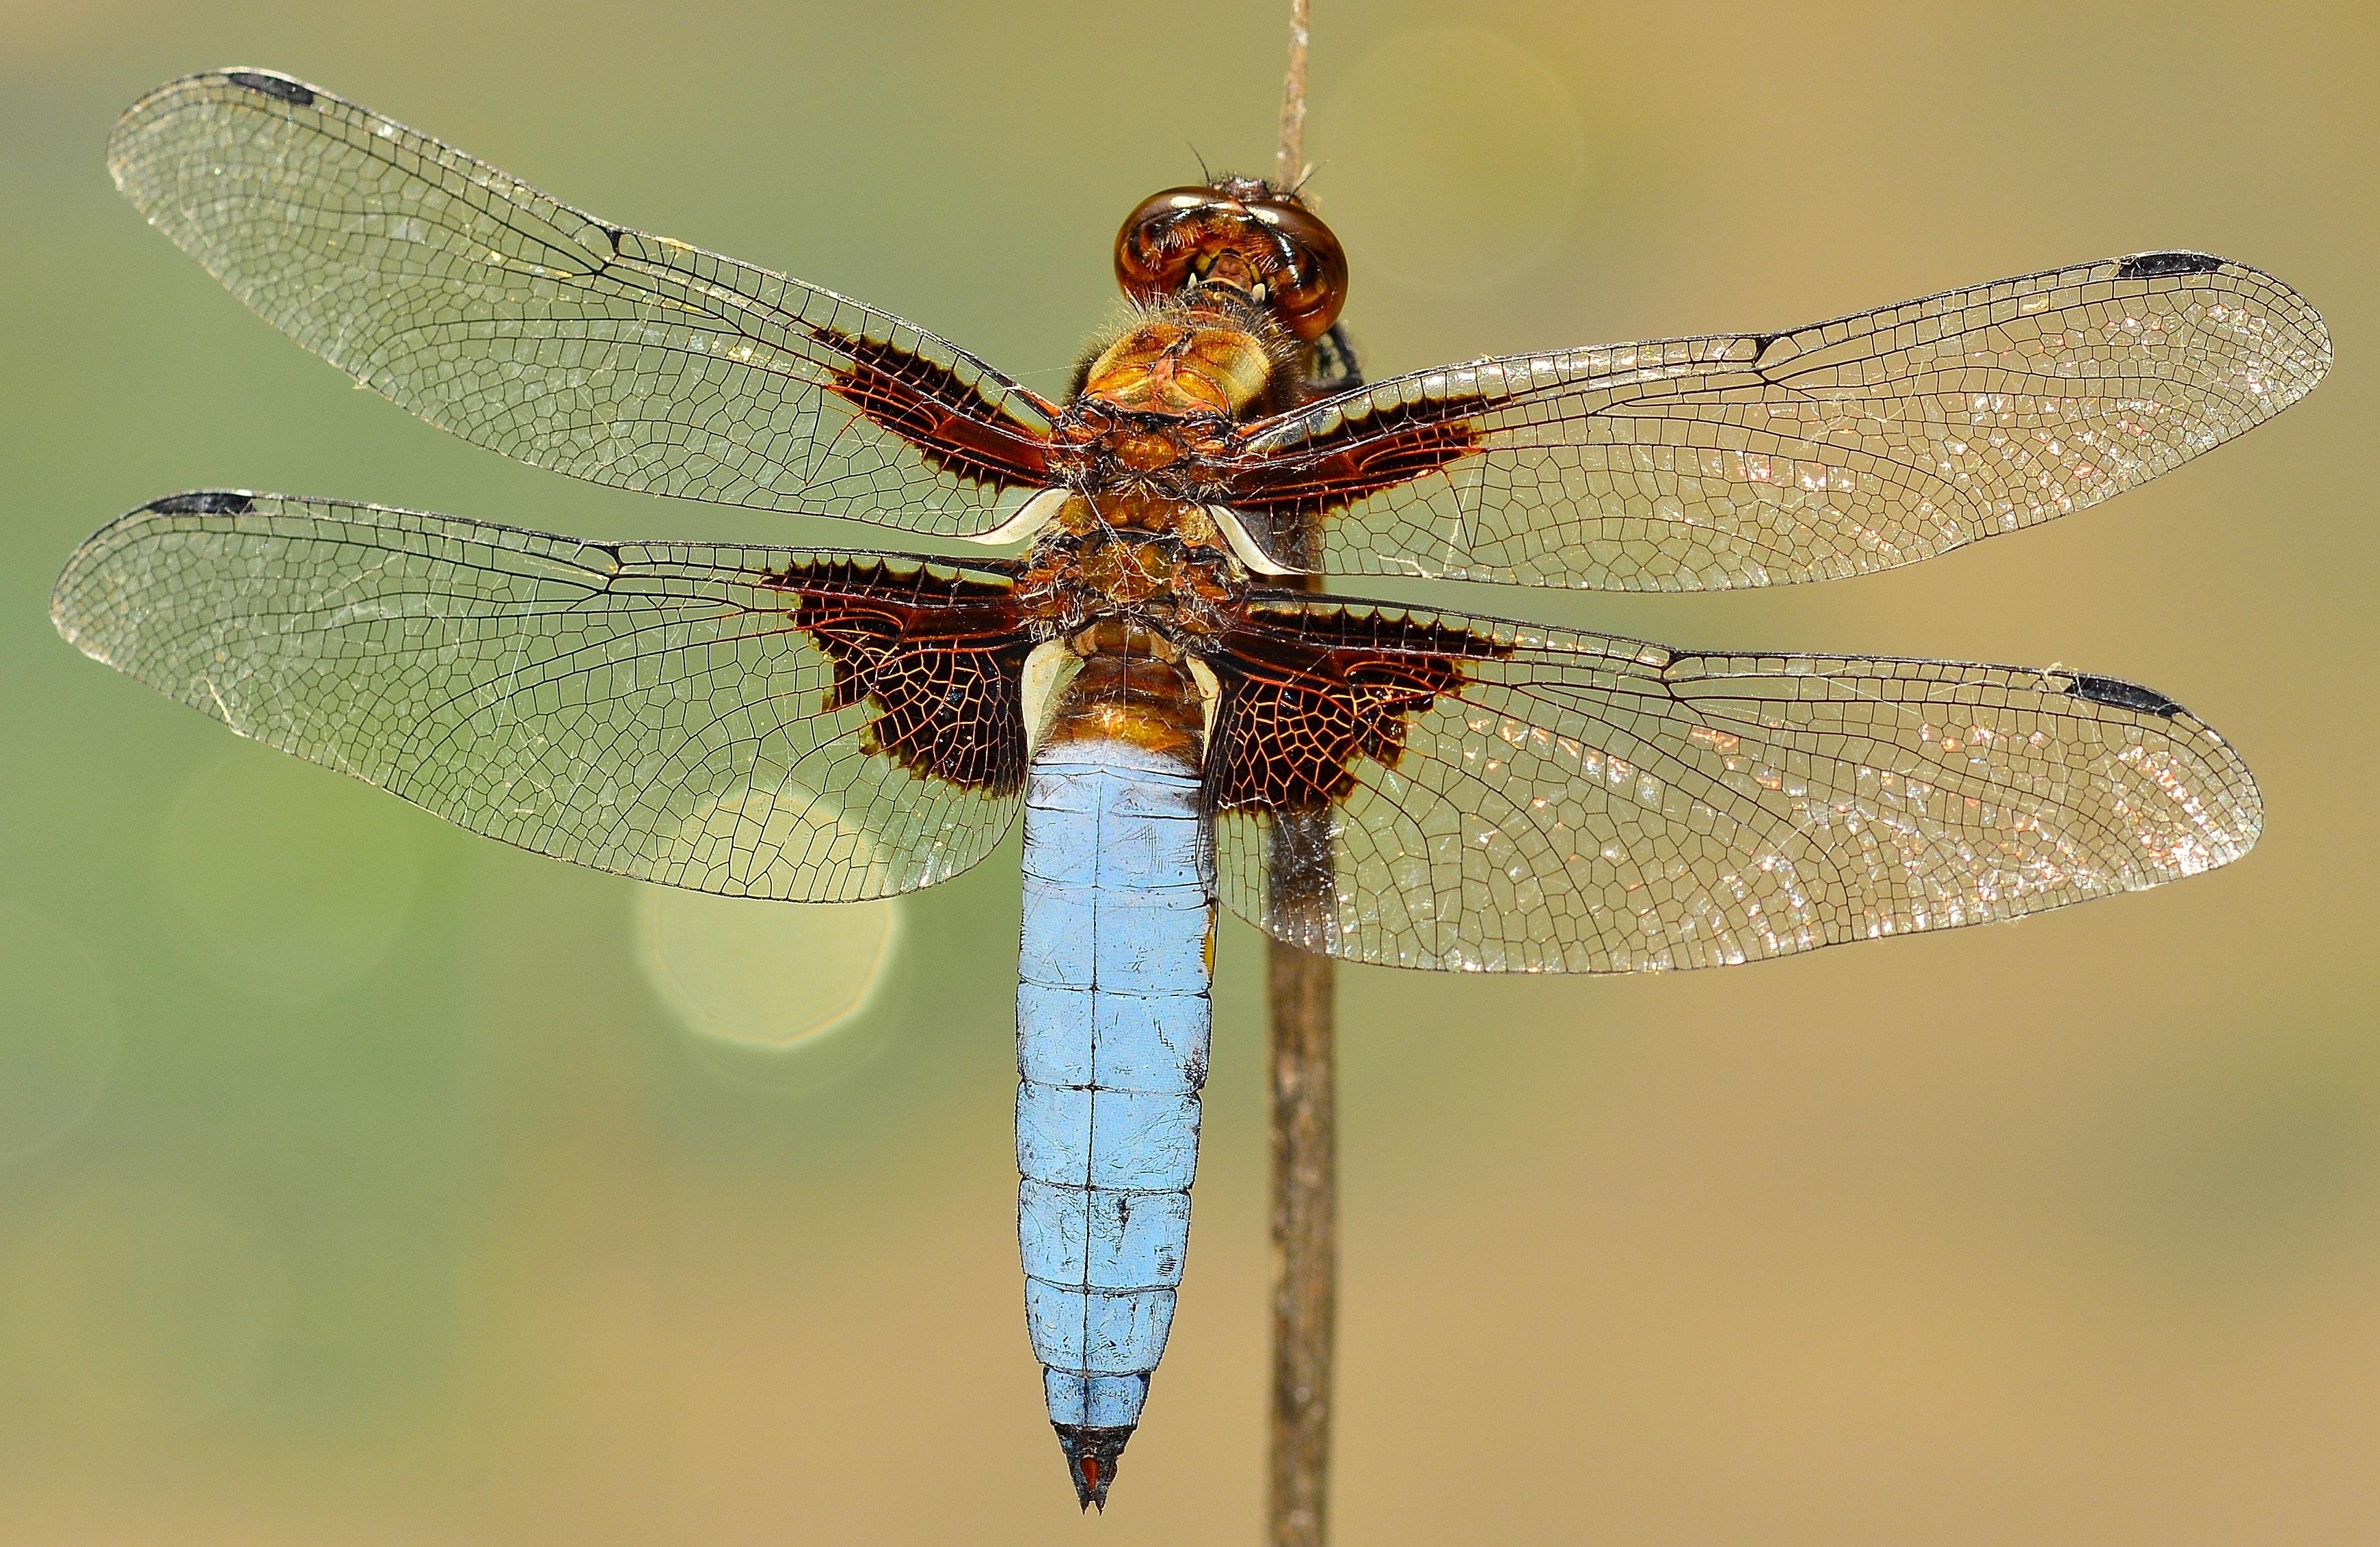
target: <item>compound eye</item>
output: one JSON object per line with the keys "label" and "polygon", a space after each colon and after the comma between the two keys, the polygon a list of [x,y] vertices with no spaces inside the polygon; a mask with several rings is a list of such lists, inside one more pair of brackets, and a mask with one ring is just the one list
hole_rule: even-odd
{"label": "compound eye", "polygon": [[1161,191],[1142,201],[1125,220],[1116,239],[1115,264],[1119,284],[1126,294],[1140,301],[1153,301],[1178,295],[1190,276],[1192,262],[1202,251],[1201,232],[1235,203],[1206,187],[1180,187]]}
{"label": "compound eye", "polygon": [[1164,190],[1144,200],[1124,222],[1116,239],[1115,262],[1119,284],[1126,294],[1144,303],[1172,299],[1199,280],[1228,277],[1302,339],[1312,341],[1329,329],[1343,304],[1347,284],[1346,260],[1335,235],[1292,196],[1274,193],[1258,183],[1240,182],[1224,187],[1182,187]]}
{"label": "compound eye", "polygon": [[1344,251],[1330,228],[1303,206],[1282,196],[1250,204],[1250,213],[1280,238],[1288,250],[1288,260],[1271,282],[1275,292],[1273,307],[1285,323],[1300,337],[1311,342],[1329,330],[1344,305],[1349,278]]}

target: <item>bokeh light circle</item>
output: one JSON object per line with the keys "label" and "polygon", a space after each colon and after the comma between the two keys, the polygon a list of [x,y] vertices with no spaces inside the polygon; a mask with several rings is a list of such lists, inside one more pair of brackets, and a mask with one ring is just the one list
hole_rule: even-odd
{"label": "bokeh light circle", "polygon": [[657,886],[641,888],[636,912],[637,955],[650,986],[683,1024],[708,1036],[742,1045],[788,1048],[816,1041],[863,1010],[881,978],[894,943],[896,910],[889,900],[812,905],[747,900]]}

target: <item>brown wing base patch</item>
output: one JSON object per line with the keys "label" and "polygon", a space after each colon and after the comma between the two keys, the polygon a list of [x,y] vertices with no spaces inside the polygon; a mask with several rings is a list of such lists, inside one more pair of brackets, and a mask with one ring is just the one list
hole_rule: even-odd
{"label": "brown wing base patch", "polygon": [[1050,482],[1047,435],[1006,417],[947,369],[892,344],[855,336],[836,336],[833,346],[850,357],[850,363],[836,371],[831,386],[869,421],[910,444],[929,465],[969,482],[1002,488],[1040,488]]}
{"label": "brown wing base patch", "polygon": [[870,702],[880,712],[864,732],[865,747],[924,777],[1002,795],[1022,789],[1026,755],[1020,673],[1033,643],[1008,586],[924,569],[905,574],[868,562],[833,561],[791,570],[775,582],[799,598],[794,619],[834,665],[826,706],[831,712]]}
{"label": "brown wing base patch", "polygon": [[1292,515],[1311,519],[1392,487],[1417,479],[1484,449],[1483,436],[1473,417],[1477,403],[1449,399],[1418,402],[1350,421],[1273,456],[1254,460],[1232,471],[1220,502],[1234,508],[1280,519]]}
{"label": "brown wing base patch", "polygon": [[1508,656],[1509,647],[1468,632],[1400,616],[1327,610],[1282,615],[1254,609],[1224,636],[1222,652],[1209,662],[1222,687],[1208,766],[1208,793],[1216,810],[1317,811],[1343,797],[1354,789],[1358,757],[1393,768],[1403,751],[1411,719],[1465,682],[1463,660]]}

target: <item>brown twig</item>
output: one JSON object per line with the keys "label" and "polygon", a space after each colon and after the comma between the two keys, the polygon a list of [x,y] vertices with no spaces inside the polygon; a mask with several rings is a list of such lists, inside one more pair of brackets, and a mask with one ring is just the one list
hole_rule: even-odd
{"label": "brown twig", "polygon": [[[1326,1541],[1330,1407],[1335,1323],[1335,1115],[1333,1104],[1333,962],[1276,938],[1269,946],[1268,974],[1272,1035],[1270,1051],[1272,1187],[1272,1381],[1269,1520],[1273,1547],[1319,1547]],[[1312,813],[1283,816],[1274,833],[1273,900],[1277,917],[1301,868],[1286,852],[1318,847],[1328,856],[1327,818]]]}
{"label": "brown twig", "polygon": [[1281,115],[1275,181],[1281,187],[1294,187],[1302,178],[1304,170],[1303,140],[1305,112],[1306,68],[1308,42],[1308,0],[1291,0],[1290,50]]}
{"label": "brown twig", "polygon": [[[1336,1238],[1333,962],[1277,937],[1268,946],[1272,1189],[1272,1386],[1268,1538],[1274,1547],[1319,1547],[1326,1541],[1330,1408],[1335,1327]],[[1269,909],[1277,925],[1302,920],[1305,937],[1318,938],[1335,901],[1328,813],[1280,814],[1268,839]],[[1275,183],[1293,188],[1304,175],[1308,0],[1291,0],[1290,50],[1281,117]],[[1292,536],[1301,566],[1318,551],[1318,532]],[[1299,577],[1301,588],[1320,589],[1311,574]]]}

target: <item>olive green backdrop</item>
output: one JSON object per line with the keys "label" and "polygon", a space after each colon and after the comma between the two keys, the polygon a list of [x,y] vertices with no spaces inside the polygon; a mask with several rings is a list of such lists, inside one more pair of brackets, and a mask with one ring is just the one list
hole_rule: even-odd
{"label": "olive green backdrop", "polygon": [[[690,1543],[1252,1541],[1261,1520],[1267,1263],[1257,937],[1226,927],[1194,1252],[1171,1351],[1105,1519],[1077,1522],[1026,1346],[1011,1218],[1014,847],[903,908],[890,976],[861,1017],[812,1046],[760,1052],[686,1028],[635,965],[638,888],[474,840],[368,788],[260,750],[77,655],[45,622],[50,579],[89,530],[157,494],[222,484],[364,498],[578,533],[866,543],[865,531],[599,491],[467,448],[362,392],[255,320],[111,191],[102,149],[114,115],[152,83],[221,64],[283,67],[423,127],[592,210],[866,296],[1053,392],[1110,304],[1108,240],[1134,201],[1208,164],[1268,169],[1283,30],[1275,4],[782,6],[421,1],[403,6],[0,2],[0,1539],[11,1543]],[[1971,282],[2153,246],[2199,246],[2273,269],[2327,313],[2340,364],[2312,400],[2241,442],[2101,510],[1888,576],[1757,596],[1623,599],[1448,587],[1460,605],[1678,642],[2064,662],[2154,684],[2218,724],[2249,756],[2270,805],[2262,848],[2212,877],[2034,920],[1666,980],[1500,981],[1342,973],[1344,1265],[1336,1513],[1345,1542],[2337,1542],[2380,1513],[2380,1063],[2374,1002],[2375,629],[2380,30],[2366,6],[1318,5],[1311,186],[1354,261],[1351,327],[1382,373],[1494,351],[1802,321]]]}

